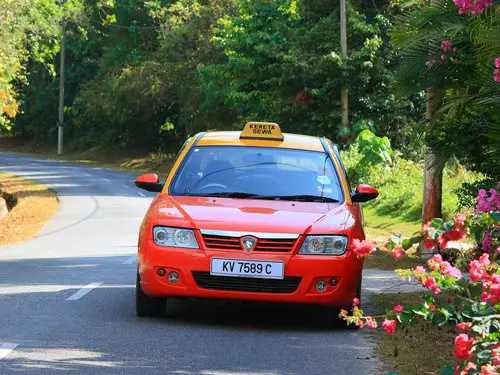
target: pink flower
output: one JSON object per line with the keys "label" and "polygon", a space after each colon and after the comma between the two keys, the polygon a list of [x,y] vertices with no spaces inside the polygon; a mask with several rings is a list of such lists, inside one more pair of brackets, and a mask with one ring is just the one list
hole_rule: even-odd
{"label": "pink flower", "polygon": [[396,328],[396,324],[397,324],[395,320],[387,320],[386,318],[382,324],[383,329],[390,335],[392,336],[394,333]]}
{"label": "pink flower", "polygon": [[352,306],[358,306],[360,302],[359,298],[353,298],[352,304],[354,305]]}
{"label": "pink flower", "polygon": [[498,375],[498,374],[495,369],[496,368],[489,364],[481,367],[481,371],[479,375]]}
{"label": "pink flower", "polygon": [[461,372],[460,370],[460,366],[457,366],[455,370],[454,375],[468,375],[469,371],[472,370],[476,370],[477,368],[477,367],[474,363],[470,362],[469,361]]}
{"label": "pink flower", "polygon": [[466,218],[466,215],[462,214],[459,215],[455,217],[455,221],[456,225],[461,226],[463,226],[465,222]]}
{"label": "pink flower", "polygon": [[500,344],[495,344],[490,347],[491,353],[491,359],[493,359],[493,365],[496,366],[500,366]]}
{"label": "pink flower", "polygon": [[397,305],[395,306],[394,306],[393,310],[397,313],[401,313],[403,312],[403,308],[405,308],[401,305]]}
{"label": "pink flower", "polygon": [[495,57],[494,64],[496,68],[500,68],[500,57],[497,57],[496,59]]}
{"label": "pink flower", "polygon": [[376,245],[372,243],[365,240],[361,241],[358,239],[353,239],[352,244],[353,250],[355,253],[359,258],[363,258],[367,255],[371,254],[375,249]]}
{"label": "pink flower", "polygon": [[441,60],[444,61],[446,60],[446,57],[443,53],[441,56]]}
{"label": "pink flower", "polygon": [[462,274],[460,270],[453,266],[452,266],[447,262],[445,263],[448,263],[442,271],[443,274],[446,274],[457,279],[461,279],[462,278]]}
{"label": "pink flower", "polygon": [[414,271],[414,276],[416,280],[422,283],[423,283],[426,275],[426,271],[424,267],[418,265]]}
{"label": "pink flower", "polygon": [[481,262],[477,260],[474,260],[470,262],[469,267],[469,271],[470,279],[475,282],[477,282],[481,281],[486,278],[488,274],[484,268],[484,266]]}
{"label": "pink flower", "polygon": [[437,240],[438,244],[438,246],[442,249],[446,249],[448,244],[449,240],[446,236],[446,233],[443,233],[443,234],[439,236]]}
{"label": "pink flower", "polygon": [[484,232],[484,237],[482,243],[482,249],[486,251],[489,251],[493,242],[492,238],[488,229],[487,228]]}
{"label": "pink flower", "polygon": [[425,281],[423,285],[425,288],[430,289],[432,290],[433,294],[438,294],[442,291],[441,290],[435,280],[435,277],[433,276],[429,276]]}
{"label": "pink flower", "polygon": [[467,333],[469,332],[472,326],[472,323],[468,323],[462,322],[463,323],[458,323],[456,326],[459,331]]}
{"label": "pink flower", "polygon": [[432,68],[437,62],[434,58],[433,60],[430,60],[426,62],[426,64],[428,68]]}
{"label": "pink flower", "polygon": [[449,51],[451,48],[452,43],[451,42],[450,40],[443,40],[441,44],[441,49],[445,52]]}
{"label": "pink flower", "polygon": [[406,254],[402,247],[398,245],[399,246],[395,246],[392,251],[392,256],[395,260],[399,260],[405,257]]}
{"label": "pink flower", "polygon": [[[476,198],[477,202],[476,210],[478,213],[482,213],[487,212],[496,211],[500,210],[500,194],[494,189],[490,189],[487,193],[484,189],[480,189]],[[500,69],[494,69],[494,76],[495,80],[500,82]]]}
{"label": "pink flower", "polygon": [[466,360],[472,358],[471,347],[474,342],[474,338],[469,338],[467,334],[460,334],[454,339],[455,348],[453,351],[454,356],[461,361]]}
{"label": "pink flower", "polygon": [[495,69],[494,72],[494,79],[496,82],[500,82],[500,69]]}
{"label": "pink flower", "polygon": [[432,305],[429,306],[429,309],[433,312],[435,312],[437,310],[436,306],[432,304]]}
{"label": "pink flower", "polygon": [[428,249],[432,249],[436,247],[437,246],[434,240],[433,241],[430,237],[426,237],[425,239],[424,237],[424,246]]}
{"label": "pink flower", "polygon": [[490,281],[491,284],[490,289],[490,293],[496,297],[499,297],[500,299],[500,274],[495,274],[491,276]]}
{"label": "pink flower", "polygon": [[375,319],[374,321],[372,318],[368,317],[367,319],[366,317],[366,322],[365,322],[368,327],[373,328],[374,328],[374,329],[378,327],[378,325]]}
{"label": "pink flower", "polygon": [[435,254],[432,258],[427,261],[428,266],[429,266],[432,271],[439,270],[441,267],[443,260],[442,261],[442,256],[439,254]]}
{"label": "pink flower", "polygon": [[479,259],[479,261],[482,265],[486,266],[490,264],[489,254],[482,254]]}
{"label": "pink flower", "polygon": [[360,319],[356,321],[355,324],[357,326],[361,328],[365,327],[364,326],[364,323],[362,319]]}

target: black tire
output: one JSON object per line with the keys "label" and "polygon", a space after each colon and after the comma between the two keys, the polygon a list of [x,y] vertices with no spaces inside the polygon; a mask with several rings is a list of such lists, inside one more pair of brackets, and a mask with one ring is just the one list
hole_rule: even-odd
{"label": "black tire", "polygon": [[140,279],[139,274],[137,274],[136,289],[136,312],[137,316],[142,317],[161,317],[165,316],[166,312],[166,297],[150,297],[145,294],[142,290],[140,283]]}

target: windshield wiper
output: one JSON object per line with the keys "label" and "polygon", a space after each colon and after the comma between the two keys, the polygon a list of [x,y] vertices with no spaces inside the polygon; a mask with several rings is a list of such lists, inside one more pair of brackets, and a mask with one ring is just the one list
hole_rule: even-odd
{"label": "windshield wiper", "polygon": [[308,202],[306,201],[317,202],[324,202],[335,203],[339,202],[339,200],[332,198],[322,196],[310,195],[294,195],[282,196],[278,195],[274,196],[257,195],[253,198],[258,199],[281,200],[301,201]]}
{"label": "windshield wiper", "polygon": [[246,193],[242,192],[222,192],[204,193],[200,193],[192,192],[185,195],[194,196],[201,196],[214,197],[235,198],[252,198],[258,196],[257,194]]}

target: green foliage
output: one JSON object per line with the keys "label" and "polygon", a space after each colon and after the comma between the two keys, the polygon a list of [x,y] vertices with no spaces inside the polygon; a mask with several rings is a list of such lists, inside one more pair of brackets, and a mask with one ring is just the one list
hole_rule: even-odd
{"label": "green foliage", "polygon": [[377,137],[374,133],[367,129],[358,134],[357,141],[359,145],[359,151],[364,155],[360,162],[375,165],[381,165],[388,168],[392,162],[391,156],[392,154],[392,150],[390,142],[387,137]]}
{"label": "green foliage", "polygon": [[[371,210],[374,209],[377,215],[393,217],[410,221],[420,220],[421,212],[423,192],[423,162],[418,163],[402,158],[400,152],[394,152],[392,156],[392,163],[389,168],[385,164],[372,165],[363,161],[364,156],[359,148],[359,144],[355,143],[346,150],[341,151],[341,156],[350,180],[353,185],[361,183],[369,184],[379,189],[379,197],[365,206]],[[453,168],[449,163],[443,178],[443,213],[446,218],[459,210],[459,197],[456,192],[463,183],[474,183],[484,178],[481,174],[459,168]]]}
{"label": "green foliage", "polygon": [[395,98],[388,90],[390,60],[394,57],[385,41],[385,33],[389,24],[385,17],[379,15],[369,21],[351,5],[348,10],[348,22],[351,50],[348,58],[341,58],[339,48],[339,35],[331,30],[338,30],[337,9],[314,2],[282,0],[275,2],[260,0],[251,2],[238,2],[236,15],[228,15],[219,21],[215,30],[214,43],[223,48],[226,59],[217,64],[205,65],[199,68],[201,87],[206,96],[205,107],[227,105],[244,119],[274,120],[278,122],[286,131],[318,135],[327,135],[335,139],[339,134],[340,115],[339,106],[339,88],[344,84],[350,91],[350,114],[353,123],[369,118],[373,120],[375,130],[382,132],[405,127],[413,109],[411,102]]}
{"label": "green foliage", "polygon": [[397,16],[390,32],[392,44],[399,50],[402,58],[395,71],[393,87],[401,94],[419,93],[428,88],[441,88],[444,93],[444,98],[431,103],[437,110],[437,122],[434,117],[431,123],[424,125],[426,143],[445,158],[454,155],[468,167],[494,178],[499,178],[500,149],[491,136],[500,125],[500,85],[493,80],[493,60],[500,55],[500,18],[498,14],[498,6],[489,7],[484,13],[473,16],[459,15],[453,0],[439,0],[431,5],[424,5],[410,7]]}
{"label": "green foliage", "polygon": [[14,118],[18,112],[18,103],[22,96],[16,86],[28,83],[30,71],[26,68],[31,64],[43,66],[51,76],[55,76],[55,67],[52,60],[59,51],[60,31],[60,22],[63,15],[69,24],[74,23],[76,19],[83,19],[82,15],[83,9],[82,0],[70,0],[61,5],[57,0],[5,0],[0,3],[0,57],[0,132],[11,130],[12,122],[9,118]]}

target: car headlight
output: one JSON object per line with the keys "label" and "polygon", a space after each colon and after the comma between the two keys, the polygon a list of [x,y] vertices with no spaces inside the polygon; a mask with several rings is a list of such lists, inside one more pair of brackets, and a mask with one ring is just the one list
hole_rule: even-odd
{"label": "car headlight", "polygon": [[189,248],[200,249],[193,231],[189,229],[175,228],[157,226],[153,228],[153,239],[156,245],[163,246],[174,247]]}
{"label": "car headlight", "polygon": [[332,236],[310,235],[312,236],[307,236],[298,254],[317,255],[342,255],[345,253],[347,246],[347,237],[341,236]]}

